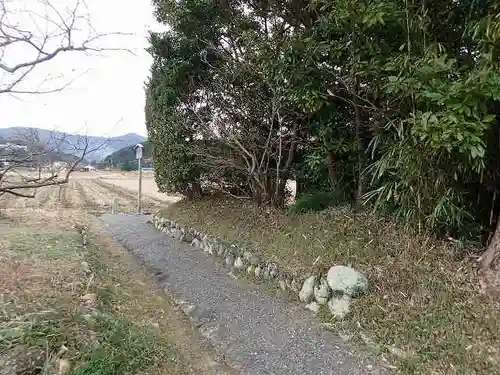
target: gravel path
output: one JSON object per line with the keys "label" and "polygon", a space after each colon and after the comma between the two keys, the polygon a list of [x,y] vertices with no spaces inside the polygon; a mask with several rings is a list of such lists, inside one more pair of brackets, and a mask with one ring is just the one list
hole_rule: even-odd
{"label": "gravel path", "polygon": [[217,351],[237,373],[252,375],[274,375],[297,374],[305,375],[390,374],[388,370],[366,356],[358,354],[350,345],[322,327],[307,311],[295,305],[272,297],[256,286],[234,278],[229,274],[229,270],[203,252],[175,240],[156,230],[146,222],[147,218],[143,216],[121,214],[117,215],[104,215],[102,219],[110,233],[116,238],[155,274],[157,280],[174,299],[180,303],[184,310],[195,322],[204,336],[208,338]]}

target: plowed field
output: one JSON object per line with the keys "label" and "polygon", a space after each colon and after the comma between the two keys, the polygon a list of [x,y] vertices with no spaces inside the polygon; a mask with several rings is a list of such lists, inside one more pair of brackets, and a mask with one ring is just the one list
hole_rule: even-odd
{"label": "plowed field", "polygon": [[[0,210],[55,209],[76,209],[86,211],[105,211],[111,209],[114,198],[118,198],[118,208],[120,212],[132,212],[137,210],[137,179],[123,178],[118,174],[110,174],[102,175],[98,173],[74,173],[69,183],[65,185],[44,187],[37,190],[35,198],[24,198],[6,194],[0,197]],[[143,211],[153,211],[167,204],[175,198],[157,192],[156,186],[151,178],[146,178],[143,183],[143,190],[142,203]]]}

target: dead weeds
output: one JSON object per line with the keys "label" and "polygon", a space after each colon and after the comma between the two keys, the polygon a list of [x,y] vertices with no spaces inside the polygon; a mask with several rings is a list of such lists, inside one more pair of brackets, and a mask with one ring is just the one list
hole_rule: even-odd
{"label": "dead weeds", "polygon": [[[85,215],[61,211],[57,220],[48,220],[47,216],[31,217],[22,222],[23,216],[0,221],[0,252],[2,259],[0,268],[0,367],[6,371],[22,371],[42,374],[67,373],[73,375],[114,375],[140,372],[145,374],[164,372],[174,375],[181,375],[193,373],[175,346],[164,337],[158,328],[139,319],[142,306],[140,299],[128,302],[128,298],[139,297],[126,292],[126,286],[119,287],[121,276],[112,273],[105,260],[100,258],[101,252],[94,247],[82,245],[81,234],[72,228],[76,220],[86,220]],[[128,304],[134,306],[136,313],[120,307]],[[92,301],[84,297],[95,295]]]}
{"label": "dead weeds", "polygon": [[287,267],[289,272],[302,274],[315,271],[319,268],[324,270],[335,264],[352,265],[368,275],[373,289],[369,295],[356,301],[351,316],[343,321],[334,321],[325,314],[324,318],[337,332],[351,332],[354,338],[395,362],[405,374],[500,374],[500,311],[496,302],[486,299],[480,292],[475,264],[469,255],[474,249],[456,240],[442,241],[428,235],[417,234],[383,218],[379,218],[367,213],[354,213],[347,209],[332,209],[316,214],[292,215],[282,211],[259,207],[240,200],[222,199],[209,199],[194,203],[182,201],[164,210],[162,214],[183,224],[251,249],[268,261],[275,261]]}

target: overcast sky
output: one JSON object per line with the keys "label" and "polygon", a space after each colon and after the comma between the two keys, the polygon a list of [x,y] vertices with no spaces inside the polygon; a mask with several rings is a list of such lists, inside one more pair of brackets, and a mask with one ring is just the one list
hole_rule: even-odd
{"label": "overcast sky", "polygon": [[[103,56],[87,56],[78,52],[69,52],[34,70],[29,79],[24,82],[22,88],[33,89],[45,81],[44,88],[72,81],[71,85],[59,93],[39,95],[12,95],[0,94],[0,127],[25,126],[106,136],[134,133],[146,135],[144,115],[144,84],[149,74],[151,59],[146,51],[148,30],[160,30],[154,19],[152,6],[149,0],[135,1],[113,0],[86,0],[87,10],[82,8],[82,13],[88,12],[92,21],[92,25],[98,33],[118,32],[132,34],[109,36],[97,43],[101,47],[127,47],[136,55],[121,51],[106,52]],[[2,61],[11,63],[23,61],[30,57],[27,47],[19,50],[6,50]],[[77,0],[51,0],[55,7],[63,10],[73,6]],[[41,0],[10,0],[18,4],[23,3],[26,9],[30,9]],[[17,15],[20,24],[30,22],[27,18]],[[0,83],[4,84],[9,77],[0,75]],[[50,82],[46,82],[47,77],[53,78]]]}

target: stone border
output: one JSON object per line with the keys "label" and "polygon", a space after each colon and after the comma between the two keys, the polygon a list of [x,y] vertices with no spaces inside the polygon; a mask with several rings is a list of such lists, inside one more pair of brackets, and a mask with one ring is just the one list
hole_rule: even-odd
{"label": "stone border", "polygon": [[238,272],[245,272],[250,276],[267,281],[283,291],[287,291],[301,302],[306,304],[305,307],[314,313],[318,313],[322,305],[326,305],[332,316],[338,319],[342,319],[350,313],[350,300],[368,292],[368,281],[364,275],[349,267],[336,265],[332,266],[326,274],[296,276],[288,274],[274,262],[265,262],[251,252],[241,248],[234,244],[229,244],[217,239],[208,236],[193,228],[184,228],[174,221],[155,215],[151,222],[156,229],[169,235],[176,240],[188,243],[196,249],[202,250],[210,255],[217,257],[227,266]]}

